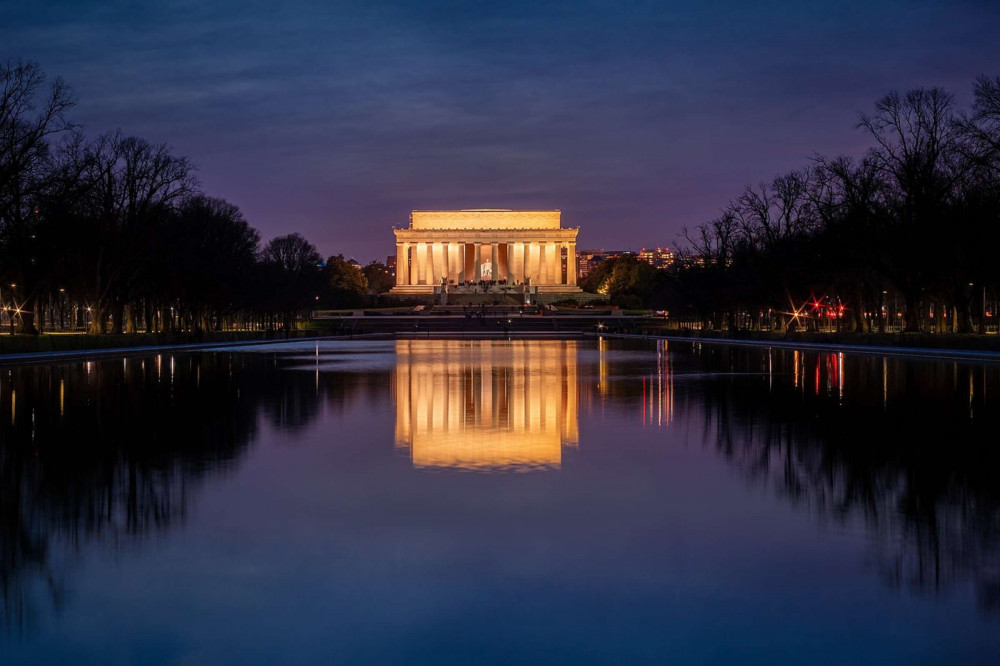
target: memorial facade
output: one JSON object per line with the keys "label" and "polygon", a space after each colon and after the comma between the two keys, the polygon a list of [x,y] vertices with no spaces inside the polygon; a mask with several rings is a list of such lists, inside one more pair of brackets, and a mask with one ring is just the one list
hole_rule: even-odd
{"label": "memorial facade", "polygon": [[390,293],[401,295],[428,295],[444,293],[508,293],[570,295],[581,292],[577,284],[576,243],[578,228],[562,228],[560,210],[541,211],[490,209],[448,211],[411,211],[409,226],[394,229],[396,240],[396,285]]}

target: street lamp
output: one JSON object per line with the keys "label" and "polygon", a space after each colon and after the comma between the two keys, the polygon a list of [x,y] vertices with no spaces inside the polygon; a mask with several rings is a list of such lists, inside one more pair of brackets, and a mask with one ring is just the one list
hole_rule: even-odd
{"label": "street lamp", "polygon": [[982,324],[981,329],[984,336],[987,332],[986,309],[986,287],[985,282],[982,288],[982,303],[981,318]]}
{"label": "street lamp", "polygon": [[10,328],[10,335],[14,335],[15,331],[15,314],[20,315],[21,311],[17,304],[16,289],[17,283],[10,283],[9,285],[12,291],[11,298],[12,296],[12,306],[8,311],[8,320]]}
{"label": "street lamp", "polygon": [[66,291],[65,288],[59,288],[58,291],[60,295],[59,300],[59,326],[61,331],[65,332],[65,308],[66,302],[65,295]]}

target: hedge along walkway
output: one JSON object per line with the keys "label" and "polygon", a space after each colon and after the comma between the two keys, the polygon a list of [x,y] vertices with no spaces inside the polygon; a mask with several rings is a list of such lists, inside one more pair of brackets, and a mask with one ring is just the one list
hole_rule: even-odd
{"label": "hedge along walkway", "polygon": [[956,349],[928,347],[885,346],[865,344],[853,344],[845,342],[825,343],[766,340],[753,340],[726,338],[639,334],[607,333],[603,334],[587,333],[587,337],[599,337],[633,339],[662,340],[677,342],[770,348],[812,351],[821,351],[916,357],[943,360],[959,360],[989,362],[1000,362],[1000,351],[971,349]]}

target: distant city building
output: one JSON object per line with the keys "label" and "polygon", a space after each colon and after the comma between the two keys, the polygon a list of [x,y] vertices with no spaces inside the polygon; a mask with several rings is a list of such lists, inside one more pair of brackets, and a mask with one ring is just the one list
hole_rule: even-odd
{"label": "distant city building", "polygon": [[638,252],[630,250],[607,250],[601,249],[581,250],[578,254],[578,269],[581,279],[589,274],[597,265],[606,260],[629,255],[634,256],[658,269],[670,268],[674,263],[675,257],[668,247],[657,247],[653,249],[644,248]]}
{"label": "distant city building", "polygon": [[654,249],[649,249],[643,248],[638,254],[639,259],[647,262],[657,269],[665,269],[671,267],[674,262],[674,254],[666,247],[658,247]]}
{"label": "distant city building", "polygon": [[590,249],[592,250],[581,250],[578,254],[578,272],[581,279],[585,277],[597,267],[603,261],[621,256],[636,254],[632,251],[618,250]]}
{"label": "distant city building", "polygon": [[395,278],[396,274],[396,269],[397,255],[388,255],[385,263],[388,273],[391,277]]}
{"label": "distant city building", "polygon": [[703,255],[683,254],[674,258],[674,265],[679,269],[688,269],[696,267],[704,267],[709,263]]}

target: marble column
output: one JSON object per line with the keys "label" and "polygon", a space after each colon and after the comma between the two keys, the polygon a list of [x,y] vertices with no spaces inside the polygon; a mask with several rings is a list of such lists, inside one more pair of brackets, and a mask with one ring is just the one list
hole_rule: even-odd
{"label": "marble column", "polygon": [[447,274],[447,267],[445,253],[445,247],[443,243],[436,241],[433,245],[433,264],[434,268],[432,284],[436,286],[440,285],[442,277]]}
{"label": "marble column", "polygon": [[482,248],[481,243],[475,243],[474,264],[474,280],[477,282],[482,280]]}
{"label": "marble column", "polygon": [[434,262],[434,247],[438,243],[431,242],[427,244],[427,272],[426,283],[433,285],[438,283],[437,276],[437,267]]}
{"label": "marble column", "polygon": [[433,254],[433,245],[429,242],[424,242],[425,248],[423,266],[423,283],[426,285],[433,285],[433,268],[432,264]]}
{"label": "marble column", "polygon": [[567,284],[572,285],[577,285],[577,271],[578,269],[576,251],[576,242],[570,242],[567,246]]}
{"label": "marble column", "polygon": [[415,243],[415,251],[414,266],[416,273],[414,284],[427,284],[426,276],[427,272],[426,263],[427,265],[427,243],[421,242]]}
{"label": "marble column", "polygon": [[446,278],[449,283],[457,280],[457,263],[456,259],[457,255],[457,249],[455,244],[447,241],[444,245],[444,249],[446,270]]}
{"label": "marble column", "polygon": [[466,249],[467,247],[465,243],[461,243],[457,245],[458,251],[458,265],[459,267],[457,275],[457,281],[462,285],[466,280]]}
{"label": "marble column", "polygon": [[425,284],[432,285],[436,284],[434,276],[435,272],[434,259],[434,242],[427,242],[427,246],[425,260]]}
{"label": "marble column", "polygon": [[544,274],[539,284],[551,284],[555,283],[555,262],[554,244],[550,242],[545,242],[542,246],[543,261],[544,267],[542,273]]}
{"label": "marble column", "polygon": [[560,285],[565,283],[565,280],[563,268],[563,244],[558,242],[553,244],[556,258],[556,271],[555,282]]}
{"label": "marble column", "polygon": [[407,285],[411,284],[410,265],[409,259],[410,251],[410,243],[404,242],[402,245],[402,252],[397,254],[397,277],[401,276],[402,277],[401,281],[398,281],[398,284]]}
{"label": "marble column", "polygon": [[398,286],[403,284],[403,274],[401,267],[403,260],[403,243],[397,242],[396,245],[396,275],[395,284]]}
{"label": "marble column", "polygon": [[510,270],[510,279],[512,283],[523,282],[524,276],[524,242],[516,242],[510,245],[510,254],[509,258]]}
{"label": "marble column", "polygon": [[454,242],[448,243],[449,259],[449,280],[454,281],[456,284],[461,282],[461,245]]}
{"label": "marble column", "polygon": [[556,260],[556,283],[561,285],[564,284],[566,280],[563,267],[563,252],[564,244],[559,242],[554,243]]}

